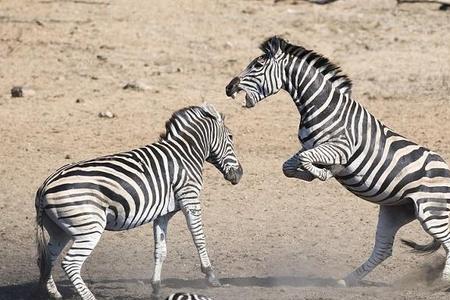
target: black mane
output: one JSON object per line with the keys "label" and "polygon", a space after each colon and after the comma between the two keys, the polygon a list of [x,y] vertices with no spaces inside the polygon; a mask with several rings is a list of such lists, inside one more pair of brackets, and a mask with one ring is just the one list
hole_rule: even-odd
{"label": "black mane", "polygon": [[[171,133],[171,131],[173,127],[171,125],[176,122],[175,121],[181,117],[184,117],[188,111],[194,111],[199,112],[206,118],[214,118],[211,114],[206,111],[203,107],[199,106],[189,106],[178,110],[173,113],[168,121],[166,121],[165,126],[165,132],[160,134],[159,142],[160,141],[167,139]],[[222,120],[224,123],[225,117],[222,113],[219,113]]]}
{"label": "black mane", "polygon": [[277,36],[274,36],[261,43],[259,47],[264,53],[269,54],[274,48],[278,47],[282,52],[296,56],[300,58],[309,55],[306,61],[308,63],[317,59],[313,66],[320,71],[325,76],[329,76],[328,80],[342,93],[347,94],[351,94],[352,83],[348,76],[342,73],[340,67],[330,61],[329,59],[322,55],[311,50],[305,49],[304,47],[290,44],[282,38]]}
{"label": "black mane", "polygon": [[198,106],[189,106],[178,110],[173,113],[168,121],[166,121],[165,126],[165,132],[160,134],[160,141],[163,140],[167,139],[167,138],[171,131],[171,124],[172,124],[180,117],[185,116],[187,111],[196,110],[202,111],[202,109]]}

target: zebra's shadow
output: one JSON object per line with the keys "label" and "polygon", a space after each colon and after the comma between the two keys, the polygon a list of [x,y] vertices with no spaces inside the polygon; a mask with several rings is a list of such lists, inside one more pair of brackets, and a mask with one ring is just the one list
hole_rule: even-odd
{"label": "zebra's shadow", "polygon": [[[244,287],[277,287],[281,286],[300,287],[339,287],[336,280],[332,278],[311,277],[295,276],[274,276],[260,277],[252,276],[250,277],[230,277],[220,278],[220,281],[226,289],[227,286]],[[162,281],[165,287],[178,289],[183,288],[187,288],[204,289],[209,287],[204,280],[200,279],[189,280],[174,278],[169,278]],[[382,283],[367,281],[362,281],[357,285],[363,287],[386,287],[387,285]]]}
{"label": "zebra's shadow", "polygon": [[[25,282],[25,283],[0,286],[0,300],[35,300],[48,299],[47,297],[40,294],[37,282]],[[102,299],[105,298],[112,300],[126,299],[129,300],[143,300],[149,298],[145,296],[141,297],[130,296],[124,297],[112,297],[111,293],[121,294],[120,290],[126,289],[126,287],[115,287],[103,285],[98,281],[98,287],[96,282],[92,282],[86,281],[87,284],[94,287],[93,292]],[[78,300],[79,298],[72,284],[69,280],[57,281],[58,289],[66,300]],[[121,280],[109,281],[119,283],[124,282]],[[129,280],[129,282],[137,282],[135,281]],[[107,289],[108,293],[104,293]],[[114,290],[118,290],[118,292],[114,292]]]}
{"label": "zebra's shadow", "polygon": [[[278,287],[282,286],[299,287],[337,287],[336,279],[330,278],[292,276],[273,276],[261,277],[251,276],[249,277],[225,277],[219,279],[226,289],[227,286],[236,287]],[[143,297],[129,296],[126,297],[114,296],[125,291],[132,285],[145,285],[150,290],[150,279],[106,279],[104,280],[94,281],[86,280],[86,282],[91,288],[94,293],[101,298],[114,299],[121,299],[140,300],[149,298],[144,296]],[[39,299],[37,282],[26,282],[19,284],[0,286],[0,299],[5,300],[34,300]],[[189,279],[167,278],[162,281],[163,287],[167,288],[180,290],[184,288],[189,288],[197,290],[201,290],[209,288],[205,279]],[[57,282],[58,287],[65,299],[79,299],[69,279]],[[365,281],[358,286],[369,286],[382,287],[387,285],[380,283]]]}

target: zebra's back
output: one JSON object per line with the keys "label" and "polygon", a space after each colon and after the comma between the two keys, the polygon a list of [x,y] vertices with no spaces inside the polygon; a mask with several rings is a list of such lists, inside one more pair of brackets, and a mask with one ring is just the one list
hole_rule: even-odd
{"label": "zebra's back", "polygon": [[113,155],[105,156],[68,165],[60,169],[48,178],[42,187],[43,204],[46,211],[50,217],[56,218],[66,225],[66,229],[70,231],[77,231],[81,227],[93,225],[90,217],[94,216],[107,230],[120,230],[129,229],[152,221],[156,216],[163,215],[178,209],[175,204],[172,185],[179,179],[174,172],[179,169],[172,153],[168,147],[158,143],[149,146]]}

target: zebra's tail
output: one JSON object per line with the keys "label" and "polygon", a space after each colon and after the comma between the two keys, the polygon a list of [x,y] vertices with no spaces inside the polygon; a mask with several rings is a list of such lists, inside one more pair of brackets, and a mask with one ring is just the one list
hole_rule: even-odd
{"label": "zebra's tail", "polygon": [[424,245],[422,245],[418,244],[413,241],[401,239],[402,243],[412,248],[413,248],[414,251],[421,252],[427,254],[429,254],[434,252],[438,250],[441,246],[441,244],[438,240],[434,239],[429,243]]}
{"label": "zebra's tail", "polygon": [[48,247],[44,231],[43,224],[44,211],[42,205],[41,192],[41,188],[37,191],[35,200],[36,216],[36,237],[37,251],[38,255],[37,262],[40,272],[40,277],[39,281],[40,287],[45,286],[47,280],[50,275],[51,269],[50,267],[51,263],[49,258]]}

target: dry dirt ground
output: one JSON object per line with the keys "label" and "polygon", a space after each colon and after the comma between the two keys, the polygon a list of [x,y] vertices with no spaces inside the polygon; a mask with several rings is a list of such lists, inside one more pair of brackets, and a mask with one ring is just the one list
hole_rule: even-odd
{"label": "dry dirt ground", "polygon": [[[169,225],[168,256],[163,271],[165,295],[175,291],[195,291],[219,299],[449,299],[450,295],[443,292],[448,286],[433,281],[439,274],[443,259],[443,251],[427,256],[416,256],[398,242],[394,248],[394,256],[369,275],[363,287],[337,288],[333,280],[345,275],[367,258],[372,249],[378,207],[350,195],[334,181],[306,183],[282,177],[281,164],[299,148],[296,136],[298,115],[288,95],[280,93],[251,110],[242,109],[240,101],[226,100],[223,87],[260,51],[256,48],[264,38],[276,34],[322,53],[341,66],[354,82],[353,95],[375,115],[402,134],[442,154],[450,162],[450,11],[439,11],[436,4],[406,4],[398,7],[393,0],[372,1],[342,0],[323,7],[300,1],[185,1],[1,0],[0,8],[0,299],[36,299],[33,293],[38,276],[35,260],[34,231],[34,193],[43,180],[56,168],[66,163],[138,147],[156,140],[172,112],[182,107],[208,101],[227,115],[227,123],[233,131],[245,174],[241,184],[231,187],[212,166],[206,166],[202,200],[209,253],[221,279],[229,286],[213,289],[205,288],[194,247],[182,216],[178,214]],[[150,299],[153,244],[151,224],[128,232],[106,233],[83,269],[84,278],[99,299]],[[429,238],[416,222],[402,228],[397,236],[425,242]],[[77,299],[77,295],[58,265],[54,275],[66,299]],[[34,90],[34,95],[11,99],[9,92],[13,85],[23,85]],[[124,83],[137,80],[147,86],[143,91],[123,90]],[[97,114],[108,109],[118,116],[112,119],[100,119]]]}

